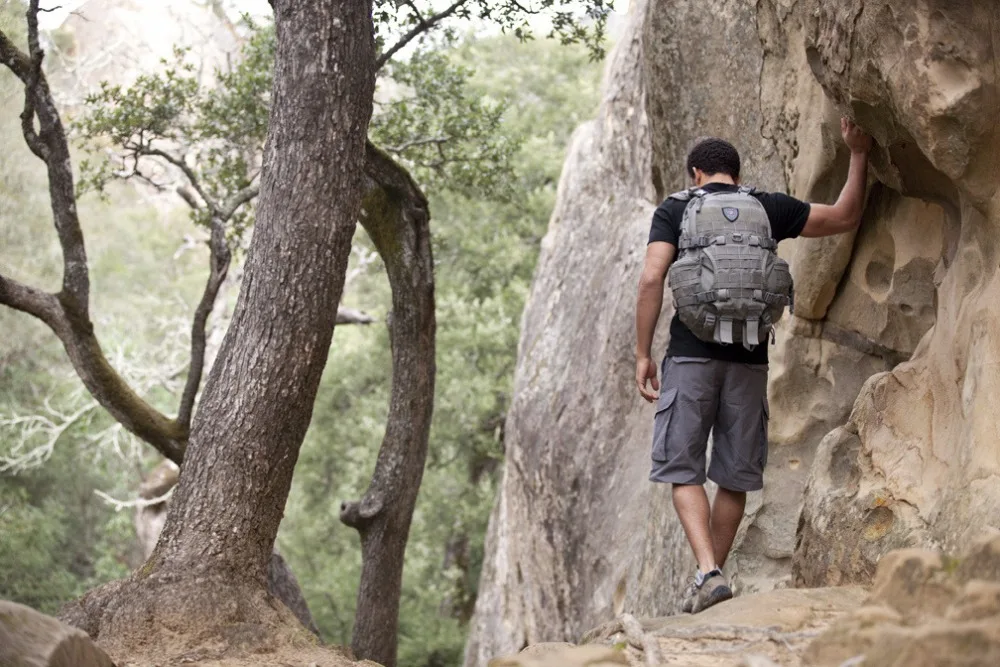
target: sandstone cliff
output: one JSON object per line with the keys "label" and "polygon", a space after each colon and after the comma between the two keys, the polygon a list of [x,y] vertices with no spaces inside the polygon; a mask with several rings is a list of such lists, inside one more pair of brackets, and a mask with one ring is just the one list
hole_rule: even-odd
{"label": "sandstone cliff", "polygon": [[[705,133],[729,137],[745,156],[744,181],[814,201],[833,201],[846,174],[846,154],[839,142],[836,119],[847,112],[875,136],[871,184],[862,226],[855,236],[782,243],[796,278],[796,316],[786,317],[772,355],[770,453],[765,491],[750,500],[731,571],[744,593],[786,585],[870,583],[879,557],[895,547],[935,545],[959,552],[1000,521],[1000,431],[990,400],[1000,385],[1000,282],[998,277],[997,78],[994,51],[1000,44],[1000,9],[991,2],[928,0],[921,2],[784,0],[680,2],[676,0],[637,0],[610,63],[599,118],[580,128],[569,151],[559,195],[524,318],[513,402],[507,425],[507,460],[500,497],[492,518],[480,593],[465,662],[471,666],[538,641],[573,640],[622,609],[647,616],[668,613],[693,565],[664,489],[646,483],[652,412],[632,387],[634,297],[650,214],[663,195],[684,185],[683,157],[692,139]],[[663,351],[666,307],[655,349]]]}

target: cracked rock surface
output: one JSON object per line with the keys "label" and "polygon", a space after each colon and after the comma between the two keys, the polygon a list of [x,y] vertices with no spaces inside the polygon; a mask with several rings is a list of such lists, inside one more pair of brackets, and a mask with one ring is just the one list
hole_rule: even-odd
{"label": "cracked rock surface", "polygon": [[[500,497],[491,519],[479,596],[466,655],[469,667],[540,641],[570,641],[623,612],[650,618],[672,613],[694,566],[665,489],[646,482],[653,411],[634,389],[634,304],[650,216],[662,196],[684,186],[683,157],[698,135],[730,138],[744,157],[743,182],[813,201],[833,203],[845,178],[848,156],[839,136],[839,116],[849,114],[875,137],[867,205],[857,234],[781,243],[796,280],[795,315],[786,315],[771,353],[769,459],[764,492],[751,495],[728,573],[742,595],[789,586],[871,585],[881,557],[895,548],[937,547],[959,554],[1000,523],[1000,428],[993,397],[1000,394],[1000,205],[997,195],[1000,139],[997,128],[1000,5],[966,0],[923,1],[711,0],[695,4],[671,0],[636,0],[607,69],[603,101],[596,119],[578,129],[569,151],[523,324],[512,404],[505,430],[507,457]],[[662,355],[670,307],[666,303],[653,350]]]}

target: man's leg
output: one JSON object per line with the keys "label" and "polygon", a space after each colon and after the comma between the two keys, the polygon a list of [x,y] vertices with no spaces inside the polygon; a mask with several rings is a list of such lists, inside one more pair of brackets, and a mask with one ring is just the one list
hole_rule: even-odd
{"label": "man's leg", "polygon": [[762,489],[767,453],[767,366],[735,363],[726,364],[726,379],[723,385],[717,418],[714,425],[713,452],[708,477],[720,486],[713,503],[710,525],[714,542],[714,554],[720,566],[725,563],[743,516],[747,492]]}
{"label": "man's leg", "polygon": [[[715,562],[720,568],[724,566],[728,556],[743,516],[746,500],[746,492],[733,491],[719,487],[712,503],[710,521],[709,525],[714,546],[714,556]],[[676,486],[675,488],[675,507],[676,505]]]}
{"label": "man's leg", "polygon": [[672,496],[674,506],[702,573],[708,573],[717,567],[716,551],[713,542],[714,529],[710,528],[710,508],[707,496],[703,486],[695,484],[685,485],[674,483],[672,489]]}
{"label": "man's leg", "polygon": [[671,357],[665,361],[660,399],[654,423],[651,480],[672,484],[672,497],[674,506],[698,564],[698,571],[681,607],[681,611],[696,612],[732,597],[732,592],[724,576],[716,566],[715,551],[710,527],[711,509],[704,488],[707,439],[717,415],[720,390],[726,370],[722,362],[704,358]]}

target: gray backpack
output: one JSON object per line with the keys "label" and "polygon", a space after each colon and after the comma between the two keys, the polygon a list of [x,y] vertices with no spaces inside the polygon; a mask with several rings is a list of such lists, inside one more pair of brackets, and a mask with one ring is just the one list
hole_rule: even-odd
{"label": "gray backpack", "polygon": [[777,242],[772,238],[769,219],[763,206],[752,194],[753,188],[741,187],[737,192],[708,192],[697,187],[670,195],[671,199],[688,202],[684,213],[678,247],[679,256],[669,270],[669,283],[679,318],[700,340],[724,344],[741,343],[750,351],[770,336],[773,342],[773,326],[779,320],[792,297],[792,280],[787,263],[776,255]]}

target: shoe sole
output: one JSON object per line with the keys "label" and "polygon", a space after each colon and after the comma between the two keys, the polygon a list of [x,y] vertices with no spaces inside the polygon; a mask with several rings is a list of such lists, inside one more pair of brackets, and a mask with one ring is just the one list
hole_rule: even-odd
{"label": "shoe sole", "polygon": [[732,599],[733,595],[732,590],[727,586],[720,586],[713,590],[700,611],[704,610],[721,602]]}

